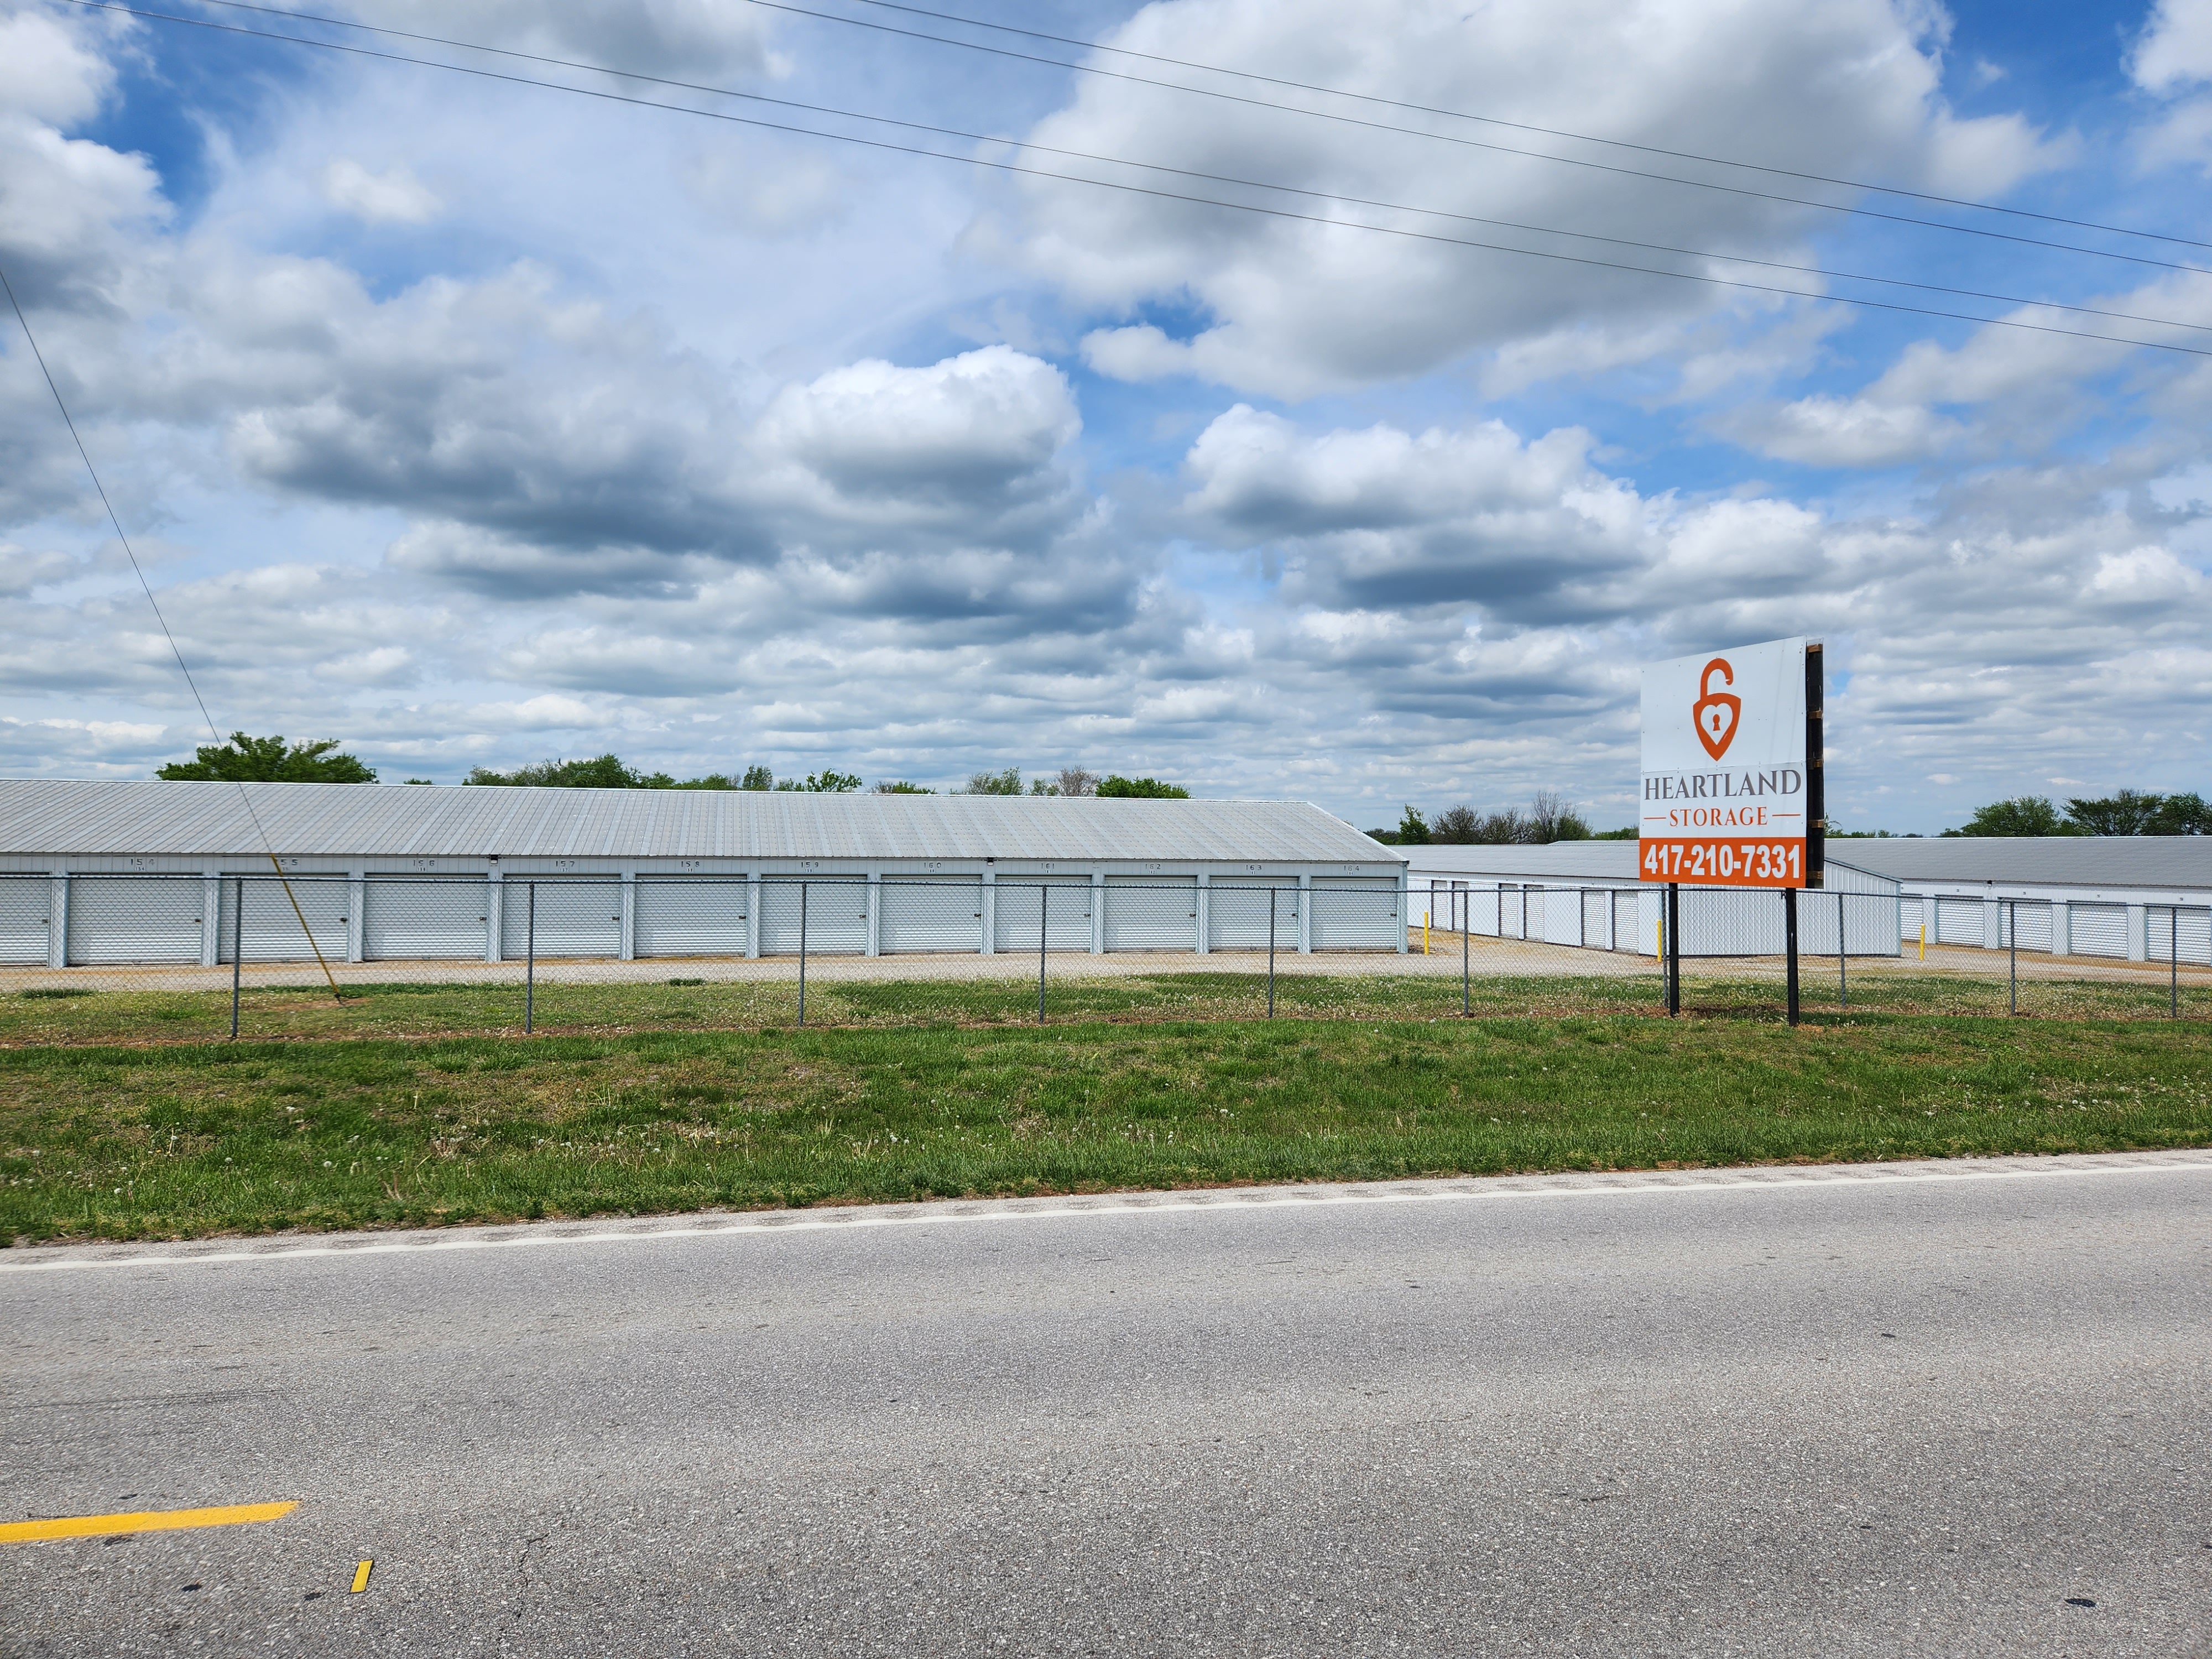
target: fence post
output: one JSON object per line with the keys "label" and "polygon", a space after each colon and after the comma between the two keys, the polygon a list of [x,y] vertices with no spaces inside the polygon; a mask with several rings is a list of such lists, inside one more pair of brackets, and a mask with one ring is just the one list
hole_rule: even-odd
{"label": "fence post", "polygon": [[1462,1017],[1468,1017],[1471,1012],[1471,915],[1462,914],[1459,918],[1462,923]]}
{"label": "fence post", "polygon": [[527,884],[526,909],[526,1036],[534,1031],[535,884],[533,880]]}
{"label": "fence post", "polygon": [[2178,904],[2170,910],[2169,943],[2170,946],[2170,1018],[2179,1019],[2178,1002],[2179,927],[2180,908]]}
{"label": "fence post", "polygon": [[1278,889],[1271,884],[1270,889],[1267,971],[1267,1018],[1271,1020],[1274,1018],[1275,992],[1275,967]]}
{"label": "fence post", "polygon": [[1837,893],[1838,914],[1838,954],[1839,1007],[1848,1007],[1847,956],[1845,939],[1845,896],[1842,891]]}
{"label": "fence post", "polygon": [[230,1028],[230,1039],[234,1042],[239,1036],[242,939],[244,878],[242,875],[234,878],[233,957],[234,975]]}
{"label": "fence post", "polygon": [[1048,883],[1041,881],[1039,885],[1040,899],[1040,927],[1038,956],[1038,1024],[1045,1024],[1046,972],[1046,947],[1049,886]]}
{"label": "fence post", "polygon": [[807,956],[807,923],[808,884],[804,880],[800,884],[801,907],[800,911],[799,967],[797,1024],[802,1028],[805,1023]]}
{"label": "fence post", "polygon": [[1801,1012],[1799,973],[1798,889],[1795,887],[1784,888],[1785,910],[1786,990],[1787,1023],[1793,1027],[1799,1024]]}
{"label": "fence post", "polygon": [[2011,1015],[2017,1015],[2017,955],[2016,901],[2008,900],[2006,918],[2008,951],[2008,1011]]}

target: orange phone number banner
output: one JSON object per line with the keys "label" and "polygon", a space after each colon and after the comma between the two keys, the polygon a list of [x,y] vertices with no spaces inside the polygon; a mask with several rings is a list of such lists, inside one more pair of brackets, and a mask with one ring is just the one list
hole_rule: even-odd
{"label": "orange phone number banner", "polygon": [[1647,837],[1639,842],[1639,874],[1644,880],[1766,888],[1805,887],[1805,839],[1803,837],[1752,840]]}

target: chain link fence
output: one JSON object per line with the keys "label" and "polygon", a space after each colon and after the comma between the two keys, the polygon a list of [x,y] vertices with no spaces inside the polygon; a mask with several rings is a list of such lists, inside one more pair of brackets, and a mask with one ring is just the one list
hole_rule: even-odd
{"label": "chain link fence", "polygon": [[1990,900],[1972,942],[1932,901],[1925,921],[1900,892],[1453,882],[1406,891],[1390,878],[1048,877],[410,877],[407,875],[0,875],[0,1041],[653,1029],[1060,1018],[1437,1018],[1503,1012],[1806,1017],[1901,1012],[2177,1018],[2212,1013],[2212,909],[2177,904],[2139,906],[2114,939],[2100,917],[2063,918],[2038,901]]}

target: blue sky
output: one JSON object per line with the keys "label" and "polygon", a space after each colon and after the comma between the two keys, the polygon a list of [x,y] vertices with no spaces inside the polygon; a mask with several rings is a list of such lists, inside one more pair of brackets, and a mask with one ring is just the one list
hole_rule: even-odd
{"label": "blue sky", "polygon": [[[1437,211],[1698,249],[1679,268],[1971,313],[1978,323],[1720,289],[1132,196],[155,22],[0,0],[0,250],[219,724],[343,738],[392,780],[609,749],[673,770],[839,768],[949,787],[982,766],[1156,772],[1213,794],[1302,795],[1366,825],[1404,805],[1503,806],[1554,787],[1607,823],[1631,816],[1637,662],[1800,631],[1829,641],[1832,801],[1845,827],[1933,831],[1998,795],[2207,787],[2207,359],[1991,326],[2003,318],[2212,346],[2212,250],[1297,94],[1265,95],[1425,130],[1393,133],[990,57],[720,0],[374,0],[333,15],[483,44],[1408,208],[1324,213],[1612,258],[1600,243],[1475,228]],[[1551,128],[2211,241],[2212,7],[1496,0],[1490,5],[1175,0],[1154,6],[977,6],[973,14],[1176,58]],[[19,775],[139,776],[206,738],[16,332],[0,341],[0,605],[8,608],[0,768]],[[2004,233],[1945,231],[1469,149],[1456,135]],[[1729,258],[1862,272],[2163,319],[2158,325],[1803,277]],[[851,0],[843,15],[915,23]]]}

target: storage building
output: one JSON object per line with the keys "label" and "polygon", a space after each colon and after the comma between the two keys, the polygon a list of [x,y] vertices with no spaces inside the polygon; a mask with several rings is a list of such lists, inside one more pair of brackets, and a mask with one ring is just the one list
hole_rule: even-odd
{"label": "storage building", "polygon": [[764,957],[799,951],[832,954],[1036,951],[1088,951],[1265,950],[1272,930],[1281,951],[1402,951],[1407,944],[1403,860],[1396,854],[1308,803],[337,785],[0,781],[0,963],[24,965],[178,964],[306,958],[313,942],[331,961]]}

